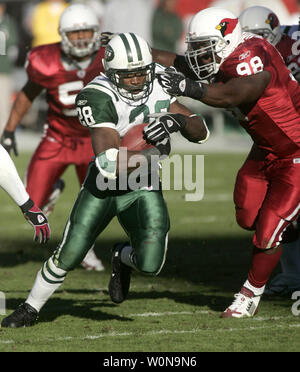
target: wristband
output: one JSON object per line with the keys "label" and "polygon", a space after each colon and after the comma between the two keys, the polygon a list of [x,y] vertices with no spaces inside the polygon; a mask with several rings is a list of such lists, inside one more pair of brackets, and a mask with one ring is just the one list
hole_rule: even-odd
{"label": "wristband", "polygon": [[190,79],[187,79],[189,82],[186,86],[185,96],[187,96],[191,98],[198,99],[196,100],[202,99],[205,95],[207,90],[206,85],[199,82],[196,82]]}
{"label": "wristband", "polygon": [[31,209],[34,205],[33,199],[32,201],[29,197],[29,199],[24,204],[20,206],[20,210],[21,209],[23,213],[25,213]]}

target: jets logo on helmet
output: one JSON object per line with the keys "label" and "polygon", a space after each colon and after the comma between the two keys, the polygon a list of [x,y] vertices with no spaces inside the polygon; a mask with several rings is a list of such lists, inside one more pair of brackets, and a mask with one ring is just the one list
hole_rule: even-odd
{"label": "jets logo on helmet", "polygon": [[[151,50],[147,42],[139,36],[133,33],[120,33],[113,37],[108,44],[106,48],[108,51],[105,55],[103,61],[103,65],[107,76],[115,86],[122,100],[123,100],[130,105],[137,106],[143,103],[145,103],[152,91],[154,78],[154,64],[152,60],[152,55]],[[139,84],[130,85],[130,80],[133,78],[137,78],[140,82]]]}
{"label": "jets logo on helmet", "polygon": [[233,19],[225,18],[227,19],[223,19],[216,27],[216,29],[220,31],[223,37],[224,37],[229,34],[232,33],[236,26],[238,22],[238,20],[237,18]]}
{"label": "jets logo on helmet", "polygon": [[105,60],[109,62],[110,61],[114,58],[114,52],[110,45],[107,45],[105,52]]}

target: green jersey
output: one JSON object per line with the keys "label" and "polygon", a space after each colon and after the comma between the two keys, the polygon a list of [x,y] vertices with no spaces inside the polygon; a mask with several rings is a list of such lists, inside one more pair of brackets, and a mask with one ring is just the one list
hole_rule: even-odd
{"label": "green jersey", "polygon": [[[76,98],[76,106],[79,119],[82,125],[89,127],[108,127],[117,130],[121,138],[125,135],[127,131],[135,125],[149,122],[149,114],[164,112],[168,112],[170,105],[177,99],[164,92],[157,79],[154,80],[152,92],[145,103],[133,102],[134,106],[129,104],[123,100],[122,96],[118,92],[116,88],[105,75],[100,75],[93,80],[83,88]],[[154,68],[157,73],[165,68],[157,63]]]}

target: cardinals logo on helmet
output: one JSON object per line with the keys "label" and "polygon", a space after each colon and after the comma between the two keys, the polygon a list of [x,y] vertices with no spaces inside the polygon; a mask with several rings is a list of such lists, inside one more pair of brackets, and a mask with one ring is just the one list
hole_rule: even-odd
{"label": "cardinals logo on helmet", "polygon": [[220,31],[223,37],[224,37],[229,34],[232,33],[236,26],[238,22],[238,18],[231,19],[229,18],[224,18],[216,27],[216,29]]}
{"label": "cardinals logo on helmet", "polygon": [[269,24],[272,30],[279,25],[279,21],[277,17],[274,13],[270,13],[265,21],[268,25]]}

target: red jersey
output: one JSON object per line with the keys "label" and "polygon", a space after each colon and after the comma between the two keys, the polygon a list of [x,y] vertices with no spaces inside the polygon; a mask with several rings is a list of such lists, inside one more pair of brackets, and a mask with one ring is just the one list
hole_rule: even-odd
{"label": "red jersey", "polygon": [[75,100],[76,96],[83,87],[103,71],[102,60],[105,50],[104,48],[100,48],[91,64],[85,69],[66,69],[63,64],[62,59],[60,43],[54,43],[33,48],[30,52],[26,64],[26,68],[29,80],[45,88],[48,106],[47,121],[50,130],[65,136],[76,137],[86,137],[90,136],[88,129],[82,126],[77,119],[75,104]]}
{"label": "red jersey", "polygon": [[225,82],[233,78],[255,74],[265,70],[270,72],[271,76],[270,82],[259,99],[255,102],[238,106],[245,118],[240,123],[250,135],[257,146],[279,157],[286,157],[296,153],[300,154],[300,89],[297,82],[292,77],[281,56],[274,46],[264,39],[249,33],[243,33],[243,41],[226,59],[220,66],[220,75],[221,81]]}
{"label": "red jersey", "polygon": [[[292,73],[299,72],[300,67],[299,46],[299,40],[297,40],[297,36],[299,34],[298,25],[296,26],[288,26],[290,33],[289,35],[283,34],[279,42],[275,46],[278,50],[282,56],[288,68]],[[292,37],[296,37],[296,39],[294,38]]]}

